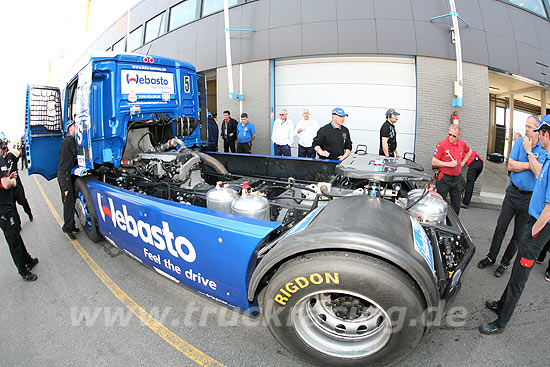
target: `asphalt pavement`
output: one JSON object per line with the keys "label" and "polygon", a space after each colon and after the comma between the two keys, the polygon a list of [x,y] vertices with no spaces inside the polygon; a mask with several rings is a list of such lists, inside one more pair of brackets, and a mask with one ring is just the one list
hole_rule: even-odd
{"label": "asphalt pavement", "polygon": [[[82,232],[77,235],[77,243],[73,244],[61,231],[59,224],[42,196],[34,177],[22,172],[21,176],[35,219],[31,223],[21,209],[23,238],[31,255],[41,259],[35,270],[39,280],[32,283],[24,282],[17,273],[4,238],[0,239],[0,295],[1,302],[0,366],[102,366],[123,365],[146,366],[194,366],[198,364],[237,366],[310,366],[291,354],[276,342],[263,323],[262,318],[252,319],[221,306],[171,282],[146,268],[107,243],[92,243]],[[495,205],[473,205],[468,209],[462,209],[460,216],[478,249],[472,263],[463,277],[462,290],[453,303],[449,317],[444,317],[435,332],[425,336],[418,347],[397,366],[548,366],[548,337],[550,329],[550,313],[547,307],[550,301],[550,283],[544,281],[545,264],[535,266],[512,320],[502,335],[482,336],[477,329],[480,324],[495,319],[494,314],[484,308],[485,299],[498,299],[509,277],[509,271],[500,279],[493,276],[494,267],[480,271],[475,265],[487,252],[499,211]],[[49,181],[36,177],[54,209],[61,216],[62,208],[57,180]],[[136,305],[162,325],[147,325],[136,317]],[[122,293],[107,288],[105,277],[113,282]],[[510,227],[505,239],[505,245],[512,231]],[[99,268],[105,275],[97,274]]]}

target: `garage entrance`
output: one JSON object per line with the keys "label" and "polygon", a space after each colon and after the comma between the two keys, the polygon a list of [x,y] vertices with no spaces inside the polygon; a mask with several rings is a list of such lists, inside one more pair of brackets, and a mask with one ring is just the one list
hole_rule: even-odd
{"label": "garage entrance", "polygon": [[[282,107],[288,110],[290,119],[296,124],[301,118],[302,108],[309,108],[312,116],[322,126],[330,122],[332,109],[337,106],[342,107],[348,115],[345,124],[350,131],[354,149],[360,144],[367,145],[369,153],[378,153],[379,145],[379,130],[385,119],[385,112],[390,108],[394,108],[401,114],[396,125],[399,153],[415,152],[416,116],[416,80],[415,59],[403,57],[324,57],[322,58],[307,58],[275,61],[274,82],[274,106],[275,116]],[[292,154],[297,157],[297,143],[295,143]]]}

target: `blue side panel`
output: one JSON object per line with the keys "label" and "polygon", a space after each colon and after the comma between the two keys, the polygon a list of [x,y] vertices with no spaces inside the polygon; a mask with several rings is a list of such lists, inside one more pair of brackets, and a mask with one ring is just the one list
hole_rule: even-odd
{"label": "blue side panel", "polygon": [[127,251],[130,256],[168,278],[226,305],[246,310],[256,305],[249,302],[247,296],[248,280],[253,270],[249,265],[255,263],[254,253],[258,245],[281,223],[257,220],[223,213],[199,207],[169,201],[135,193],[96,181],[89,181],[88,185],[95,210],[97,214],[100,231],[108,241]]}

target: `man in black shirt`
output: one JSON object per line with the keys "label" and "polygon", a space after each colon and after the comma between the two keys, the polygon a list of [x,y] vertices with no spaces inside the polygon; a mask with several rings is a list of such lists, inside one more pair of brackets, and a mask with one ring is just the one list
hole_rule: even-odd
{"label": "man in black shirt", "polygon": [[221,125],[221,136],[224,142],[224,152],[230,152],[235,153],[236,151],[237,128],[238,122],[230,116],[230,111],[227,110],[223,112],[224,118]]}
{"label": "man in black shirt", "polygon": [[[17,186],[16,172],[10,172],[4,158],[0,155],[0,225],[7,243],[9,247],[12,258],[22,278],[27,281],[36,281],[37,275],[29,271],[38,263],[38,259],[30,256],[22,239],[20,233],[21,229],[20,224],[20,219],[15,206],[15,202],[13,196],[12,189]],[[0,142],[0,145],[4,145],[6,142]]]}
{"label": "man in black shirt", "polygon": [[345,118],[347,116],[342,108],[337,107],[332,110],[332,122],[324,126],[319,129],[316,136],[313,140],[312,146],[320,158],[327,158],[333,160],[343,160],[351,154],[352,142],[350,138],[349,130],[343,125]]}
{"label": "man in black shirt", "polygon": [[80,231],[75,225],[74,216],[75,206],[74,185],[71,173],[72,169],[77,165],[76,156],[77,156],[75,134],[75,124],[73,120],[69,120],[67,123],[67,132],[68,134],[63,141],[59,153],[57,176],[58,183],[61,191],[63,206],[64,226],[63,224],[62,231],[71,239],[77,239],[73,233]]}
{"label": "man in black shirt", "polygon": [[[16,176],[17,184],[12,190],[15,202],[22,206],[25,212],[28,216],[30,221],[33,221],[33,217],[31,209],[29,204],[26,198],[24,188],[18,174]],[[9,149],[7,145],[1,147],[1,153],[6,162],[9,172],[17,172],[18,168],[17,164],[20,157],[21,152],[16,149]]]}
{"label": "man in black shirt", "polygon": [[394,126],[398,119],[399,113],[392,108],[390,108],[386,113],[386,120],[383,124],[380,130],[380,138],[379,155],[391,157],[401,158],[397,150],[396,131]]}

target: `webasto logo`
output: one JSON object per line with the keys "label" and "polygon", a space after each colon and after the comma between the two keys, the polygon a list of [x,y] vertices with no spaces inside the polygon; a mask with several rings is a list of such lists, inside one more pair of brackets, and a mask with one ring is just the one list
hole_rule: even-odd
{"label": "webasto logo", "polygon": [[[126,205],[122,204],[122,210],[118,210],[114,208],[114,204],[112,199],[108,197],[109,207],[102,205],[101,194],[97,192],[97,198],[101,216],[104,222],[106,222],[106,216],[110,217],[114,227],[126,232],[137,238],[139,237],[143,242],[155,247],[162,251],[167,250],[173,257],[180,258],[189,263],[196,261],[196,252],[194,247],[188,239],[182,236],[178,236],[174,238],[174,234],[171,231],[167,222],[162,221],[162,228],[148,223],[141,220],[135,220],[135,218],[128,214]],[[187,251],[184,251],[184,246]]]}
{"label": "webasto logo", "polygon": [[154,78],[150,78],[147,76],[141,76],[138,74],[135,75],[135,77],[131,77],[128,73],[126,76],[127,78],[127,82],[129,85],[131,81],[132,82],[136,84],[151,85],[168,85],[169,82],[167,78],[162,77]]}

